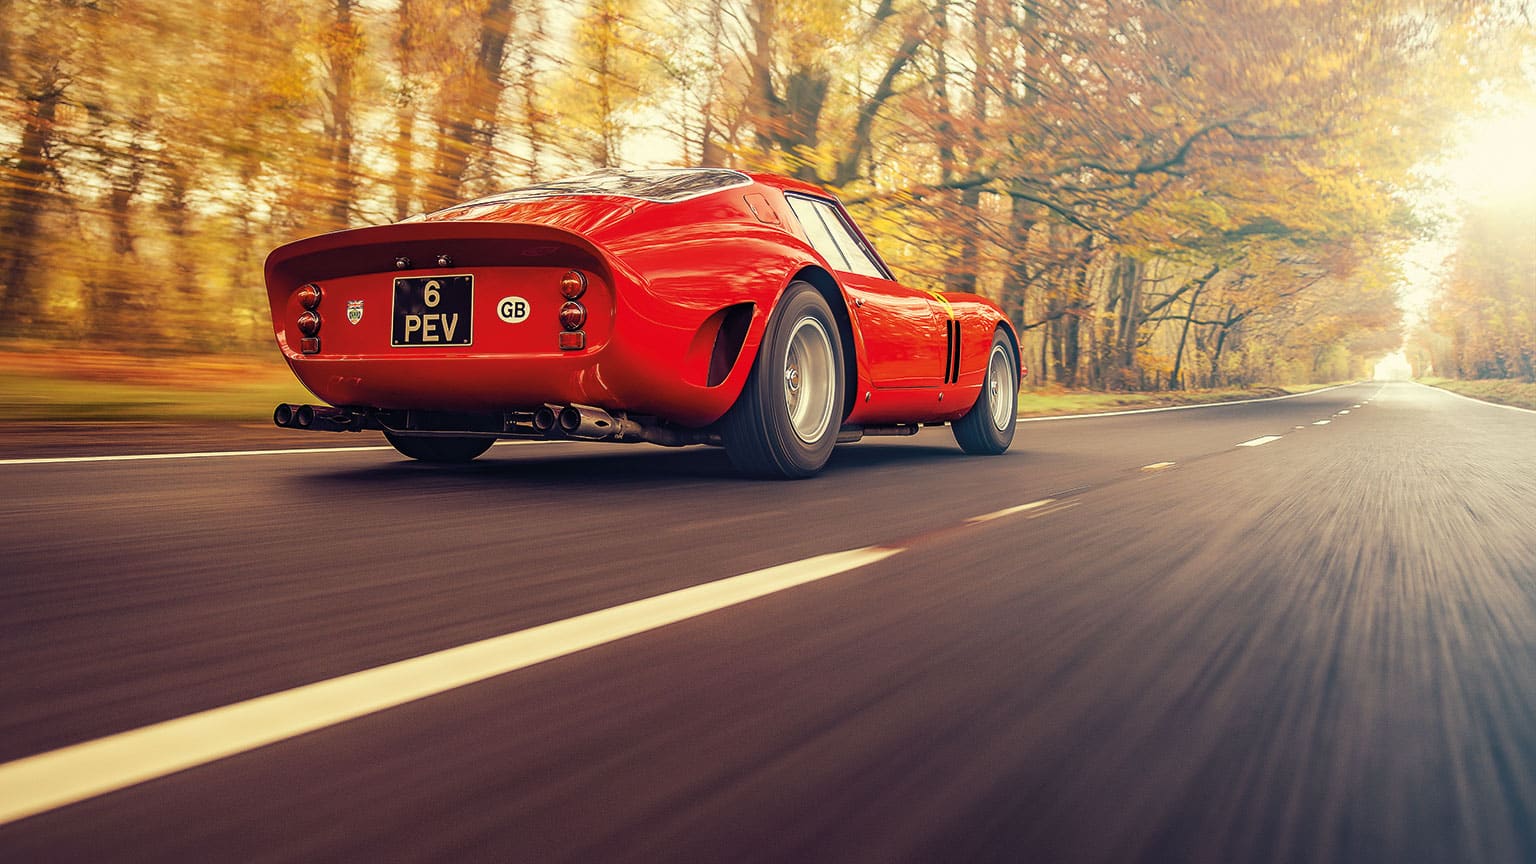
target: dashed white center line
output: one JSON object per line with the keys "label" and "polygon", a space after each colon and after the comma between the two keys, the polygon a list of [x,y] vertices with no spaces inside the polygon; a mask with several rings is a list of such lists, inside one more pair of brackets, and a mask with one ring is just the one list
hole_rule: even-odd
{"label": "dashed white center line", "polygon": [[1019,513],[1042,508],[1054,503],[1055,499],[1047,498],[1007,508],[967,519],[967,524],[979,524]]}
{"label": "dashed white center line", "polygon": [[1282,436],[1271,435],[1264,436],[1240,443],[1235,446],[1239,447],[1258,447],[1281,439]]}
{"label": "dashed white center line", "polygon": [[1352,412],[1348,409],[1345,409],[1337,412],[1336,416],[1348,415]]}
{"label": "dashed white center line", "polygon": [[1326,419],[1322,420],[1315,421],[1312,425],[1316,426],[1329,425],[1331,421]]}
{"label": "dashed white center line", "polygon": [[1296,430],[1303,430],[1307,428],[1308,427],[1302,426],[1294,426],[1293,429]]}
{"label": "dashed white center line", "polygon": [[1164,470],[1175,466],[1176,462],[1167,461],[1162,462],[1158,462],[1143,466],[1139,469],[1143,472],[1155,472]]}
{"label": "dashed white center line", "polygon": [[0,820],[3,824],[477,682],[879,562],[903,551],[899,548],[871,546],[812,557],[695,586],[178,718],[0,765]]}

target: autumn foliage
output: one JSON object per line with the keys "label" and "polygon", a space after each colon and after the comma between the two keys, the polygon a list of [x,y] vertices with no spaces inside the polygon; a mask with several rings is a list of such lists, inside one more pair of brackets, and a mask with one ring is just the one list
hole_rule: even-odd
{"label": "autumn foliage", "polygon": [[[1392,251],[1414,232],[1403,197],[1411,167],[1440,144],[1478,37],[1477,3],[1344,0],[939,0],[154,0],[0,0],[0,334],[153,350],[245,348],[270,344],[259,266],[270,247],[314,232],[391,221],[473,195],[604,166],[662,163],[771,169],[822,183],[842,194],[905,282],[997,297],[1022,330],[1035,380],[1112,389],[1150,389],[1348,377],[1400,341]],[[1502,346],[1530,317],[1482,323],[1479,338]],[[1530,343],[1490,354],[1530,375]]]}

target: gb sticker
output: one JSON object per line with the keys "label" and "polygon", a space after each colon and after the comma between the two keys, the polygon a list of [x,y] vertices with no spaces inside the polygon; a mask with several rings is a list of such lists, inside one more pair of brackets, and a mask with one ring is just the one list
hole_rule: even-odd
{"label": "gb sticker", "polygon": [[521,323],[527,319],[530,313],[530,305],[526,299],[518,296],[510,296],[501,299],[498,303],[497,310],[499,318],[506,323],[513,324]]}

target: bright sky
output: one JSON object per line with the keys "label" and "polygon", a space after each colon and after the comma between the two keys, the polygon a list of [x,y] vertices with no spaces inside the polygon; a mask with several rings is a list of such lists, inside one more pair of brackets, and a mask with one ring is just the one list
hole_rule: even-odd
{"label": "bright sky", "polygon": [[1517,198],[1527,200],[1536,194],[1536,105],[1527,104],[1508,109],[1470,125],[1466,131],[1460,154],[1446,164],[1446,175],[1463,201],[1494,203]]}
{"label": "bright sky", "polygon": [[[1411,323],[1423,314],[1440,283],[1448,275],[1449,257],[1454,251],[1462,204],[1491,204],[1536,198],[1536,103],[1511,104],[1507,100],[1495,101],[1484,115],[1466,122],[1455,151],[1440,162],[1422,168],[1423,177],[1443,190],[1443,196],[1426,198],[1415,204],[1423,216],[1443,221],[1439,236],[1421,241],[1408,249],[1402,257],[1405,281],[1401,295]],[[1401,353],[1383,359],[1385,365],[1395,368],[1401,360]]]}

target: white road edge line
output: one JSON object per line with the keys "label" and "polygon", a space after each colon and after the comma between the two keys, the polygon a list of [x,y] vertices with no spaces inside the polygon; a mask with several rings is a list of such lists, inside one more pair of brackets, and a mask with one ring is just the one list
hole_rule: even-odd
{"label": "white road edge line", "polygon": [[[370,445],[365,446],[270,449],[262,450],[218,451],[151,454],[117,455],[67,457],[45,457],[0,459],[0,466],[11,465],[35,465],[193,459],[198,458],[313,454],[320,453],[349,453],[375,451],[390,451],[395,449],[388,445]],[[542,441],[524,440],[496,441],[493,446],[546,443]]]}
{"label": "white road edge line", "polygon": [[1162,407],[1157,408],[1137,409],[1097,413],[1038,417],[1017,418],[1016,423],[1042,422],[1133,415],[1205,408],[1209,408],[1277,401],[1315,395],[1346,387],[1356,386],[1357,383],[1345,384],[1304,392],[1274,397]]}
{"label": "white road edge line", "polygon": [[1423,387],[1440,393],[1444,393],[1455,397],[1476,403],[1514,411],[1532,414],[1536,414],[1536,410],[1479,399],[1449,390],[1413,382],[1417,386]]}
{"label": "white road edge line", "polygon": [[0,825],[463,686],[879,562],[904,550],[898,548],[871,546],[812,557],[695,586],[178,718],[0,765]]}
{"label": "white road edge line", "polygon": [[983,523],[1015,514],[1040,508],[1054,503],[1055,499],[1047,498],[1007,508],[967,519],[966,523],[971,525]]}
{"label": "white road edge line", "polygon": [[1236,447],[1258,447],[1281,439],[1284,436],[1268,435],[1237,444]]}

